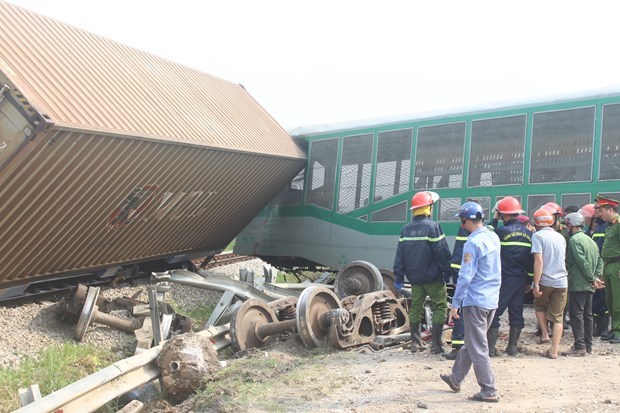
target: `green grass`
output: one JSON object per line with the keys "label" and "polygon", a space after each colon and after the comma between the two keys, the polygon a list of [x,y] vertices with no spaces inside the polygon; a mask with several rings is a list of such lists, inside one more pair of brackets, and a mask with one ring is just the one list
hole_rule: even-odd
{"label": "green grass", "polygon": [[189,309],[182,309],[179,313],[183,314],[191,318],[193,322],[193,331],[199,331],[203,329],[205,324],[213,312],[215,306],[213,303],[208,305],[202,305],[198,307]]}
{"label": "green grass", "polygon": [[223,252],[228,253],[232,252],[236,242],[236,239],[233,239],[229,245],[225,248]]}
{"label": "green grass", "polygon": [[62,344],[54,345],[38,353],[36,357],[26,357],[15,369],[0,367],[0,411],[1,412],[9,412],[21,407],[17,389],[27,387],[32,384],[38,384],[42,397],[93,373],[119,360],[119,356],[108,350],[98,349],[92,346],[71,342],[66,342]]}

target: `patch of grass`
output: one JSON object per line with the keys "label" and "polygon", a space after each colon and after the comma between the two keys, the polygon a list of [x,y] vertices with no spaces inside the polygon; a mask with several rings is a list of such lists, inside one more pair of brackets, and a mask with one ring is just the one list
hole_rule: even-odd
{"label": "patch of grass", "polygon": [[298,283],[300,279],[296,276],[294,274],[280,271],[278,271],[276,279],[276,283]]}
{"label": "patch of grass", "polygon": [[185,315],[191,318],[193,322],[193,327],[194,331],[198,331],[202,330],[205,324],[213,312],[215,307],[214,303],[207,305],[202,305],[194,308],[181,310],[180,313]]}
{"label": "patch of grass", "polygon": [[27,387],[32,384],[38,384],[43,396],[66,386],[119,360],[119,356],[108,350],[99,349],[92,346],[71,342],[64,343],[52,346],[38,353],[36,357],[27,357],[14,369],[0,367],[0,392],[3,396],[0,400],[0,412],[9,412],[21,407],[17,389]]}

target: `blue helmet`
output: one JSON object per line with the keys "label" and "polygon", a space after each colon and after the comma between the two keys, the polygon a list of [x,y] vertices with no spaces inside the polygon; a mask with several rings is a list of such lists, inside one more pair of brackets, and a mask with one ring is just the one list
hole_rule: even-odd
{"label": "blue helmet", "polygon": [[481,205],[475,202],[465,202],[461,207],[459,213],[455,216],[464,219],[484,219],[484,213],[483,209]]}

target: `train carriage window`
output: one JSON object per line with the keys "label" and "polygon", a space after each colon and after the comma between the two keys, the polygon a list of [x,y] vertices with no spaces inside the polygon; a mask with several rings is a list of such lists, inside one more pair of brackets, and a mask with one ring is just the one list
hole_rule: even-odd
{"label": "train carriage window", "polygon": [[408,202],[406,201],[383,209],[372,213],[372,222],[403,222],[407,220]]}
{"label": "train carriage window", "polygon": [[284,189],[273,201],[273,205],[300,205],[303,196],[304,182],[305,169],[302,169]]}
{"label": "train carriage window", "polygon": [[411,155],[412,129],[392,131],[379,133],[378,138],[378,147],[374,197],[376,201],[394,196],[408,191],[411,163],[410,159]]}
{"label": "train carriage window", "polygon": [[591,195],[588,193],[583,193],[581,194],[563,194],[562,197],[561,206],[564,210],[568,206],[575,206],[580,208],[584,205],[589,204],[591,200]]}
{"label": "train carriage window", "polygon": [[462,187],[463,158],[466,122],[424,127],[419,128],[415,165],[415,189],[450,188],[458,188]]}
{"label": "train carriage window", "polygon": [[523,166],[525,139],[526,119],[525,115],[502,118],[476,121],[472,122],[472,128],[470,158],[468,181],[468,187],[519,184],[523,184]]}
{"label": "train carriage window", "polygon": [[603,111],[602,142],[599,180],[605,180],[620,179],[620,104],[605,105]]}
{"label": "train carriage window", "polygon": [[307,191],[306,204],[311,204],[320,206],[331,209],[333,204],[337,156],[338,150],[338,139],[330,139],[312,142],[310,149],[310,159],[309,164],[311,167],[308,178],[308,183],[310,186]]}
{"label": "train carriage window", "polygon": [[368,205],[369,201],[372,160],[373,138],[372,134],[350,136],[343,138],[343,149],[340,173],[340,182],[338,204],[338,211],[342,213],[346,213]]}
{"label": "train carriage window", "polygon": [[532,195],[528,197],[528,205],[527,212],[529,217],[532,218],[535,211],[542,207],[545,204],[549,202],[555,202],[555,195]]}
{"label": "train carriage window", "polygon": [[592,181],[592,152],[595,111],[593,107],[551,112],[534,114],[532,145],[530,183],[536,183],[587,181]]}
{"label": "train carriage window", "polygon": [[455,216],[459,213],[461,205],[461,198],[441,198],[439,201],[439,206],[438,217],[440,221],[457,221],[460,219]]}

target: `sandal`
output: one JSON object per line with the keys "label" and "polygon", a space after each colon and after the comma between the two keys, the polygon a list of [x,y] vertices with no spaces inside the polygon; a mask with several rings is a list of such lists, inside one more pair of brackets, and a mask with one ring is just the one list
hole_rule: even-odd
{"label": "sandal", "polygon": [[541,356],[549,359],[557,359],[557,356],[552,356],[549,352],[549,350],[548,350],[542,353],[541,352]]}
{"label": "sandal", "polygon": [[539,339],[537,343],[538,344],[545,344],[550,342],[550,339],[542,340],[544,339]]}
{"label": "sandal", "polygon": [[477,393],[467,399],[480,402],[493,403],[497,403],[499,402],[499,398],[498,396],[492,397],[484,397],[481,393]]}

